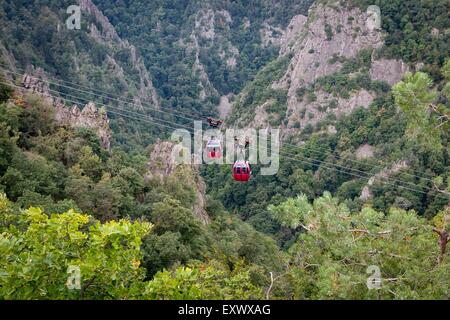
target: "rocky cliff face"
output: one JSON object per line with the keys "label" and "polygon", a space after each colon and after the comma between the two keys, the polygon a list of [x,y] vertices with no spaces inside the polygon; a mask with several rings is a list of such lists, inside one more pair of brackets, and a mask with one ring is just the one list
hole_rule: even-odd
{"label": "rocky cliff face", "polygon": [[372,61],[372,63],[370,71],[370,75],[373,80],[385,81],[391,86],[400,81],[402,77],[406,72],[410,71],[408,66],[401,60],[393,59],[381,59]]}
{"label": "rocky cliff face", "polygon": [[280,42],[280,54],[283,55],[287,53],[293,48],[288,46],[295,41],[295,37],[300,34],[303,30],[304,27],[307,20],[307,17],[303,15],[295,15],[291,20],[288,26],[284,32],[282,34]]}
{"label": "rocky cliff face", "polygon": [[[327,5],[318,4],[312,7],[308,18],[305,22],[305,25],[300,27],[297,33],[290,42],[284,44],[285,50],[294,54],[289,71],[281,81],[286,82],[290,79],[289,93],[293,96],[296,89],[303,84],[311,84],[320,77],[336,72],[340,67],[339,63],[332,64],[328,63],[330,59],[334,54],[348,58],[353,57],[361,50],[367,48],[378,48],[383,44],[381,34],[378,30],[371,31],[367,29],[366,24],[367,15],[356,8],[349,10],[343,8],[339,10]],[[330,26],[333,35],[329,36],[330,32],[326,32],[326,25]]]}
{"label": "rocky cliff face", "polygon": [[35,94],[39,95],[44,98],[46,101],[51,103],[53,100],[49,92],[49,86],[47,82],[47,78],[43,69],[38,68],[36,69],[31,69],[31,74],[25,73],[22,78],[21,82],[21,86],[29,92]]}
{"label": "rocky cliff face", "polygon": [[79,5],[82,13],[92,15],[95,19],[95,20],[101,27],[102,32],[101,33],[93,23],[89,26],[92,36],[96,37],[100,41],[104,41],[121,42],[121,40],[117,33],[115,29],[110,23],[107,17],[104,16],[91,0],[78,0]]}
{"label": "rocky cliff face", "polygon": [[[279,80],[272,83],[271,88],[277,90],[287,90],[287,119],[282,126],[285,134],[292,134],[310,124],[314,125],[319,121],[324,119],[331,113],[337,116],[351,113],[357,107],[368,107],[378,94],[372,90],[364,88],[353,89],[346,96],[341,96],[330,88],[326,90],[317,84],[321,79],[334,76],[341,72],[345,63],[357,58],[360,53],[364,51],[372,52],[369,65],[362,66],[353,72],[345,75],[350,79],[366,73],[371,81],[385,82],[391,86],[399,81],[408,68],[401,60],[377,60],[375,51],[383,46],[383,34],[372,21],[370,14],[363,12],[358,8],[349,7],[342,2],[327,1],[327,3],[317,2],[309,10],[308,17],[300,15],[295,16],[279,38],[280,48],[280,56],[293,55],[290,64],[284,76]],[[268,125],[268,115],[265,111],[265,104],[271,104],[267,101],[255,109],[252,125],[259,126]],[[305,92],[311,92],[312,98],[298,97]]]}
{"label": "rocky cliff face", "polygon": [[33,75],[25,74],[22,79],[21,84],[25,92],[36,94],[41,96],[45,101],[53,106],[55,110],[55,120],[59,125],[77,128],[86,127],[94,130],[99,138],[103,148],[110,150],[111,144],[111,131],[109,125],[109,120],[105,110],[101,109],[102,110],[97,109],[94,103],[90,102],[80,109],[78,106],[74,105],[71,107],[66,106],[62,100],[51,95],[49,89],[48,84],[41,80],[46,80],[45,73],[41,68],[34,71]]}
{"label": "rocky cliff face", "polygon": [[153,146],[152,152],[149,157],[148,168],[146,179],[159,181],[159,183],[163,183],[167,177],[176,176],[182,184],[185,183],[187,187],[192,187],[195,194],[195,200],[193,204],[192,209],[197,218],[204,224],[208,224],[211,220],[205,210],[206,202],[206,186],[199,173],[198,165],[192,164],[176,164],[175,158],[173,152],[175,144],[169,141],[158,141]]}
{"label": "rocky cliff face", "polygon": [[111,131],[109,125],[109,120],[105,110],[96,108],[94,103],[90,102],[81,109],[75,105],[68,109],[64,104],[57,100],[53,103],[56,111],[55,116],[57,122],[63,125],[75,127],[85,127],[93,129],[96,133],[100,140],[102,147],[108,150],[111,148]]}

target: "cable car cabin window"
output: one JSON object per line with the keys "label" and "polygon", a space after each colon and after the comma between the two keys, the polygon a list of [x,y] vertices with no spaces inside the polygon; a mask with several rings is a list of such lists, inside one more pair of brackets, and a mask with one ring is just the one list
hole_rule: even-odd
{"label": "cable car cabin window", "polygon": [[241,173],[241,170],[240,169],[242,168],[238,167],[236,169],[236,173],[239,174]]}
{"label": "cable car cabin window", "polygon": [[209,143],[208,141],[207,148],[220,148],[221,146],[220,142],[216,141],[210,141]]}
{"label": "cable car cabin window", "polygon": [[242,168],[242,173],[245,174],[247,173],[247,168],[245,167]]}

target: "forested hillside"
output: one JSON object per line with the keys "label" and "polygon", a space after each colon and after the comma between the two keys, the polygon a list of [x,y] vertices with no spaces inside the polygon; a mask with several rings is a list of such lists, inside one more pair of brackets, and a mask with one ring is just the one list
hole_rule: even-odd
{"label": "forested hillside", "polygon": [[[0,231],[0,299],[449,299],[450,153],[450,114],[449,3],[445,0],[361,0],[143,1],[77,0],[82,12],[81,30],[68,30],[64,24],[71,1],[0,1]],[[213,116],[225,121],[222,128],[280,128],[281,136],[278,173],[264,177],[260,164],[253,165],[249,182],[236,182],[229,164],[175,164],[176,141],[170,139],[173,129],[193,129],[193,121]],[[369,22],[368,5],[380,6],[381,27]],[[71,282],[73,270],[79,270],[80,282]],[[374,270],[379,270],[380,279],[370,283]]]}
{"label": "forested hillside", "polygon": [[[368,109],[360,107],[348,116],[319,123],[314,129],[301,131],[301,137],[306,141],[300,148],[290,143],[282,148],[280,170],[275,176],[261,176],[257,174],[248,184],[236,189],[227,169],[223,168],[217,174],[217,168],[209,167],[203,168],[212,194],[221,200],[227,209],[237,211],[242,217],[250,222],[259,230],[281,236],[279,225],[270,219],[267,209],[268,204],[281,202],[286,197],[291,197],[301,192],[312,200],[326,191],[332,192],[354,210],[358,210],[368,204],[379,210],[386,210],[391,206],[414,210],[428,217],[432,217],[449,202],[447,194],[438,190],[448,188],[449,169],[448,150],[448,123],[436,130],[438,115],[448,113],[448,106],[441,104],[440,109],[429,121],[422,122],[419,114],[429,110],[428,104],[437,99],[446,101],[448,82],[442,91],[430,92],[432,81],[425,73],[417,73],[415,77],[410,77],[395,88],[394,94],[378,99]],[[391,168],[404,161],[405,165],[391,172],[388,177],[376,179],[368,186],[368,180],[383,170]],[[399,112],[397,105],[402,100],[407,100],[404,112]],[[335,126],[335,132],[328,132],[329,125]],[[449,62],[442,73],[448,74]],[[416,95],[421,97],[419,101],[414,101]]]}
{"label": "forested hillside", "polygon": [[[101,147],[97,136],[90,130],[59,126],[54,120],[51,106],[38,95],[23,95],[2,85],[1,122],[1,145],[0,188],[12,203],[3,194],[1,209],[1,240],[2,272],[0,287],[2,298],[77,298],[73,294],[63,293],[58,286],[66,275],[66,271],[48,273],[47,267],[58,269],[71,261],[97,280],[92,280],[92,294],[85,289],[79,298],[100,298],[108,296],[118,298],[137,297],[115,287],[138,285],[145,278],[150,279],[163,268],[176,267],[180,264],[201,264],[191,271],[183,267],[174,270],[186,284],[196,282],[184,295],[191,298],[206,297],[195,288],[202,285],[193,280],[199,276],[208,281],[209,276],[198,274],[198,269],[211,268],[211,277],[217,277],[218,284],[210,283],[211,290],[207,297],[220,298],[222,293],[213,290],[229,290],[219,286],[220,281],[235,277],[236,287],[223,295],[238,298],[240,286],[254,288],[257,282],[261,286],[266,282],[269,270],[282,270],[283,254],[272,239],[259,233],[238,218],[231,216],[215,201],[208,202],[206,210],[213,221],[205,225],[193,212],[196,188],[189,168],[177,168],[172,176],[152,178],[144,155],[130,155],[115,147],[110,153]],[[166,297],[177,298],[176,292],[170,293],[172,278],[167,278],[167,273],[161,273],[154,279],[156,287],[149,292],[149,297],[159,298]],[[30,281],[38,288],[44,283],[54,283],[41,293],[26,285]],[[250,283],[249,274],[251,270],[259,277],[255,284]],[[97,254],[103,255],[107,266],[98,260]],[[88,233],[85,224],[98,227]],[[38,205],[41,209],[21,210]],[[110,241],[117,241],[124,251]],[[130,240],[134,248],[125,245]],[[94,277],[99,271],[103,277]],[[16,286],[22,281],[25,287]],[[109,253],[103,250],[111,246]],[[88,212],[90,216],[77,213]],[[114,276],[119,282],[114,285]],[[87,248],[85,253],[79,248]]]}
{"label": "forested hillside", "polygon": [[[1,1],[0,6],[0,23],[2,31],[0,37],[1,67],[9,69],[8,78],[27,73],[33,76],[46,79],[50,88],[59,93],[53,93],[84,104],[90,101],[128,109],[144,110],[146,114],[152,114],[151,108],[158,108],[160,103],[149,73],[134,46],[127,41],[120,38],[116,31],[103,14],[88,0],[78,1],[83,14],[81,22],[81,30],[68,30],[65,25],[67,17],[66,8],[74,3],[71,1],[38,1]],[[148,128],[137,124],[131,125],[122,122],[120,126],[121,134],[116,129],[115,141],[133,149],[151,143],[162,130],[157,127]],[[120,121],[115,115],[111,114],[113,126]]]}
{"label": "forested hillside", "polygon": [[138,48],[145,60],[164,104],[173,108],[204,111],[210,114],[216,112],[220,96],[239,93],[245,83],[253,78],[258,70],[277,55],[278,51],[275,41],[264,42],[260,35],[261,29],[265,28],[270,36],[277,37],[294,15],[307,13],[311,0],[243,1],[150,1],[115,2],[99,0],[94,1],[116,27],[119,34],[134,43],[139,44]]}

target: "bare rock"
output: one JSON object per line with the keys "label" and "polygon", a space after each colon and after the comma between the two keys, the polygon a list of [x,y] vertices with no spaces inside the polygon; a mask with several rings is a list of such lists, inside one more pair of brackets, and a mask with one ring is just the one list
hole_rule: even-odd
{"label": "bare rock", "polygon": [[158,141],[153,147],[153,149],[149,157],[148,167],[152,177],[155,177],[161,180],[166,176],[171,175],[174,171],[176,166],[174,157],[172,151],[174,147],[174,143],[169,141]]}
{"label": "bare rock", "polygon": [[243,20],[243,25],[244,29],[247,29],[251,26],[251,22],[250,21],[246,16]]}
{"label": "bare rock", "polygon": [[284,30],[278,27],[273,26],[269,24],[266,22],[264,22],[261,29],[260,28],[260,32],[262,43],[264,47],[270,46],[268,45],[280,46],[281,42],[281,39],[284,33]]}
{"label": "bare rock", "polygon": [[[108,40],[116,41],[120,40],[115,29],[111,24],[106,16],[104,16],[101,12],[91,0],[79,0],[79,4],[82,12],[86,12],[94,16],[96,21],[100,24],[102,28],[102,32],[101,37]],[[98,36],[100,40],[100,34],[97,29],[93,33],[94,36]],[[92,24],[90,27],[92,33]]]}
{"label": "bare rock", "polygon": [[355,154],[357,159],[363,159],[373,157],[374,154],[372,146],[368,144],[364,144],[360,146],[357,149]]}
{"label": "bare rock", "polygon": [[192,164],[178,164],[177,165],[173,150],[175,145],[172,141],[162,141],[158,140],[154,145],[149,157],[148,166],[148,172],[145,179],[157,179],[160,183],[164,183],[165,178],[176,175],[183,179],[187,179],[194,188],[196,199],[192,209],[197,218],[205,225],[209,223],[210,219],[205,209],[206,205],[206,186],[199,173],[199,169],[198,165]]}
{"label": "bare rock", "polygon": [[372,61],[372,65],[370,71],[370,75],[373,80],[385,81],[391,86],[395,84],[401,80],[405,73],[409,71],[409,67],[401,60],[393,59],[381,59],[379,60]]}
{"label": "bare rock", "polygon": [[[335,97],[331,94],[320,90],[316,92],[316,101],[311,102],[306,98],[294,105],[288,106],[288,113],[290,113],[288,125],[288,131],[293,130],[289,127],[293,127],[295,123],[299,123],[302,129],[309,124],[314,125],[318,122],[325,119],[328,114],[333,113],[338,117],[343,115],[347,115],[359,107],[368,107],[376,97],[375,93],[362,89],[362,90],[353,92],[349,98]],[[336,107],[330,107],[333,102]]]}
{"label": "bare rock", "polygon": [[43,69],[41,68],[36,68],[30,67],[30,73],[25,73],[22,77],[21,83],[22,87],[26,89],[28,92],[39,95],[44,98],[47,102],[51,102],[51,99],[49,91],[49,86],[47,82],[48,80]]}
{"label": "bare rock", "polygon": [[415,71],[418,72],[416,71],[421,71],[425,66],[426,65],[422,62],[419,62],[415,64],[414,67]]}
{"label": "bare rock", "polygon": [[218,108],[220,117],[221,119],[225,119],[231,111],[232,105],[230,101],[230,96],[232,95],[223,95],[225,96],[221,96],[220,101]]}
{"label": "bare rock", "polygon": [[327,133],[331,135],[333,135],[337,133],[337,130],[335,126],[331,125],[327,127]]}
{"label": "bare rock", "polygon": [[[329,58],[335,55],[346,58],[353,58],[363,49],[375,49],[383,46],[382,33],[376,30],[370,30],[366,24],[368,15],[357,8],[345,8],[339,9],[327,4],[317,3],[310,8],[307,20],[302,17],[297,17],[292,23],[293,28],[288,37],[292,39],[284,47],[281,54],[292,53],[293,57],[286,73],[280,80],[271,84],[274,89],[283,88],[288,90],[288,127],[287,131],[293,133],[297,131],[291,128],[295,125],[303,127],[309,124],[313,125],[326,117],[328,113],[333,113],[337,116],[349,113],[358,107],[369,107],[376,95],[374,93],[363,90],[352,92],[349,98],[334,97],[322,91],[315,92],[317,99],[312,102],[305,100],[299,100],[296,93],[299,88],[311,86],[317,79],[337,72],[341,67],[341,63],[330,63]],[[326,107],[333,99],[337,104],[332,108]],[[332,29],[332,37],[325,31],[327,25]]]}
{"label": "bare rock", "polygon": [[214,39],[215,35],[215,14],[213,10],[211,9],[207,9],[209,10],[202,10],[195,20],[195,29],[198,30],[200,36],[205,39],[212,40]]}
{"label": "bare rock", "polygon": [[295,41],[297,36],[301,34],[307,20],[307,17],[303,15],[295,15],[291,20],[289,24],[283,34],[280,40],[280,55],[284,55],[290,52],[292,46]]}
{"label": "bare rock", "polygon": [[[340,67],[339,63],[331,64],[327,61],[334,55],[342,56],[348,58],[356,56],[358,52],[364,49],[381,47],[383,43],[381,32],[370,32],[366,25],[367,14],[362,12],[357,8],[347,8],[337,11],[333,7],[321,4],[316,4],[310,10],[311,13],[305,25],[292,48],[295,55],[292,61],[293,68],[284,76],[291,80],[290,93],[291,97],[299,85],[311,84],[318,78],[338,71]],[[329,25],[332,28],[333,34],[330,40],[325,30],[325,25]],[[339,25],[340,32],[336,32]]]}
{"label": "bare rock", "polygon": [[[307,18],[303,16],[294,16],[280,39],[280,57],[288,55],[292,56],[291,60],[286,72],[281,78],[270,85],[273,90],[287,90],[287,124],[281,126],[283,138],[291,136],[309,124],[314,125],[319,121],[323,120],[330,114],[337,116],[346,115],[359,107],[368,108],[376,97],[376,92],[360,89],[351,92],[344,98],[336,94],[332,95],[321,89],[314,88],[314,96],[304,97],[299,97],[297,93],[311,88],[320,78],[340,72],[343,62],[338,60],[331,63],[331,57],[340,57],[345,60],[355,58],[361,50],[375,50],[384,46],[383,35],[377,19],[378,10],[374,7],[364,12],[357,7],[342,5],[337,6],[335,1],[326,2],[316,2],[309,10]],[[373,60],[376,55],[372,54],[370,71],[362,68],[361,72],[369,71],[369,75],[372,80],[384,81],[391,85],[401,80],[404,74],[409,70],[407,65],[400,60],[391,60],[387,59]],[[253,124],[268,125],[269,115],[265,114],[264,106],[271,101],[265,101],[255,108],[255,112],[242,117],[247,124],[253,119]],[[237,123],[243,122],[238,119]]]}
{"label": "bare rock", "polygon": [[367,8],[366,14],[367,12],[366,27],[371,31],[377,31],[381,30],[381,11],[379,7],[375,5],[372,5]]}
{"label": "bare rock", "polygon": [[81,110],[75,105],[70,108],[66,107],[61,101],[55,100],[53,104],[55,108],[55,118],[58,124],[78,128],[89,128],[94,130],[99,138],[101,143],[101,146],[107,150],[111,149],[112,134],[109,125],[109,119],[105,110],[103,109],[98,110],[94,103],[90,102]]}
{"label": "bare rock", "polygon": [[66,106],[62,99],[52,96],[49,92],[49,87],[47,82],[45,82],[46,77],[44,71],[39,68],[34,71],[33,75],[29,74],[23,74],[21,85],[24,89],[23,92],[39,95],[48,103],[53,106],[55,111],[54,116],[57,124],[63,126],[78,128],[84,127],[93,129],[99,138],[103,148],[110,150],[111,146],[112,135],[109,125],[109,119],[104,109],[98,110],[94,104],[95,103],[89,102],[81,111],[75,104],[70,108]]}
{"label": "bare rock", "polygon": [[274,100],[269,100],[264,103],[263,104],[256,107],[254,113],[254,118],[251,124],[251,126],[256,128],[264,126],[267,122],[268,118],[268,114],[266,110],[266,108],[272,104]]}

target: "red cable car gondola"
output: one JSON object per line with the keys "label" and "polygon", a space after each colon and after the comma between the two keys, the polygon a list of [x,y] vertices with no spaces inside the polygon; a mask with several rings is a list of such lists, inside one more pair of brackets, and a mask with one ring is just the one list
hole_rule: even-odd
{"label": "red cable car gondola", "polygon": [[221,144],[219,140],[213,139],[209,141],[208,142],[206,148],[208,158],[212,159],[217,158],[221,158],[222,150]]}
{"label": "red cable car gondola", "polygon": [[[208,142],[205,150],[209,159],[220,159],[222,155],[222,150],[221,141],[217,139],[213,136]],[[215,119],[211,117],[208,117],[207,120],[208,125],[213,128],[218,128],[222,125],[223,121],[219,119]]]}
{"label": "red cable car gondola", "polygon": [[248,182],[251,176],[251,170],[250,165],[248,161],[238,161],[240,160],[236,161],[233,167],[233,177],[235,181]]}

